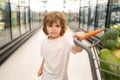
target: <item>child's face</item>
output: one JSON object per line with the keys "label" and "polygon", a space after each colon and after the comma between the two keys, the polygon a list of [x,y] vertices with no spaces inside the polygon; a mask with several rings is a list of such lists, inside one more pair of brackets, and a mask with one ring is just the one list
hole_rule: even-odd
{"label": "child's face", "polygon": [[62,29],[61,24],[60,26],[60,21],[58,19],[56,22],[50,25],[48,25],[46,26],[48,34],[49,34],[49,38],[51,39],[55,39],[59,37],[60,37],[60,33]]}

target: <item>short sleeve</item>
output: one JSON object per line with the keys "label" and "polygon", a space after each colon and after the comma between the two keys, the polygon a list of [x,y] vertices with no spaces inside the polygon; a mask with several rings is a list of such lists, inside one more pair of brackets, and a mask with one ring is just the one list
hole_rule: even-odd
{"label": "short sleeve", "polygon": [[73,37],[71,36],[68,37],[67,35],[66,40],[67,38],[66,42],[68,45],[70,49],[70,52],[75,53],[75,52],[72,48],[73,44],[74,46]]}
{"label": "short sleeve", "polygon": [[68,39],[68,43],[70,47],[70,51],[74,54],[78,53],[77,52],[73,50],[73,46],[75,45],[73,39],[73,37],[69,37]]}

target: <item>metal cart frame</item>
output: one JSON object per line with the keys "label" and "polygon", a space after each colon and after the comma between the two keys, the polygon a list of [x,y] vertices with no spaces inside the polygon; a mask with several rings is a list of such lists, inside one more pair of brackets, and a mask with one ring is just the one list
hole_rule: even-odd
{"label": "metal cart frame", "polygon": [[[120,66],[106,61],[100,60],[98,56],[99,52],[99,50],[97,50],[96,46],[100,41],[100,40],[96,42],[92,42],[94,43],[90,46],[86,46],[84,43],[83,45],[80,41],[79,42],[77,38],[74,38],[74,42],[76,45],[81,47],[87,51],[89,59],[91,72],[93,80],[106,80],[104,76],[103,74],[102,76],[102,73],[106,73],[111,77],[110,80],[113,80],[112,77],[113,76],[114,76],[118,78],[114,80],[119,80],[120,80],[120,72],[116,73],[114,73],[110,71],[103,69],[100,67],[100,63],[102,62],[109,65],[110,67],[111,65],[116,67],[118,71],[120,70]],[[98,78],[99,76],[100,78],[101,79]]]}

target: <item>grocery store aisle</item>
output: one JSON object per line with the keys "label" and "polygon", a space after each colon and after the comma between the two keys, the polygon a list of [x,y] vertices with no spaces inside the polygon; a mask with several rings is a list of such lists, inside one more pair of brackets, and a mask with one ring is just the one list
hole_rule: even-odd
{"label": "grocery store aisle", "polygon": [[[27,41],[18,49],[0,66],[0,80],[40,80],[41,77],[37,77],[37,73],[40,65],[41,63],[42,58],[40,56],[40,44],[41,40],[44,36],[43,32],[40,30],[35,34]],[[70,55],[70,58],[68,70],[69,80],[92,80],[91,73],[89,66],[88,58],[86,53],[87,52],[83,50],[81,53],[75,54],[70,53],[71,57]],[[70,30],[68,30],[66,34],[66,35],[71,36],[73,32]],[[88,44],[86,40],[84,40],[83,43]],[[72,39],[71,37],[70,40]]]}

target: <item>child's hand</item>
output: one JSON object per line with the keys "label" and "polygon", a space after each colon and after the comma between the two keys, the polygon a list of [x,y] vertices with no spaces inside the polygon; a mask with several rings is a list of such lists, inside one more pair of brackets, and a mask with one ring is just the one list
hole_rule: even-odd
{"label": "child's hand", "polygon": [[38,73],[38,77],[42,75],[42,69],[39,69]]}
{"label": "child's hand", "polygon": [[85,33],[83,32],[77,32],[75,33],[74,33],[73,37],[77,37],[79,41],[82,41],[85,37]]}

